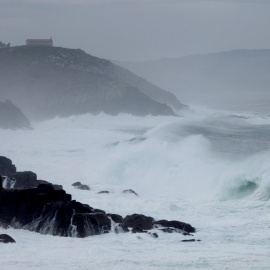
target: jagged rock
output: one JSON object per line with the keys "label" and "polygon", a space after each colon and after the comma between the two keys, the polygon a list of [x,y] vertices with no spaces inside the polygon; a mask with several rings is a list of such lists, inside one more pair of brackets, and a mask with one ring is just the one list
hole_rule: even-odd
{"label": "jagged rock", "polygon": [[61,185],[56,184],[52,184],[53,188],[56,190],[63,190],[63,186]]}
{"label": "jagged rock", "polygon": [[2,179],[2,187],[6,189],[12,189],[14,187],[16,180],[12,177],[10,178],[6,176],[3,176]]}
{"label": "jagged rock", "polygon": [[51,183],[47,181],[43,180],[37,180],[37,181],[39,185],[42,184],[48,184],[52,185],[55,190],[62,190],[63,188],[63,186],[62,185],[54,184]]}
{"label": "jagged rock", "polygon": [[16,189],[22,189],[33,188],[38,187],[39,184],[52,184],[54,189],[63,189],[61,185],[55,185],[44,180],[37,180],[37,175],[34,173],[30,171],[18,172],[16,171],[16,167],[12,162],[11,160],[3,156],[0,156],[0,175],[2,175],[2,184],[3,188]]}
{"label": "jagged rock", "polygon": [[74,182],[72,185],[72,186],[76,186],[74,187],[81,185],[81,182],[77,181],[78,182]]}
{"label": "jagged rock", "polygon": [[16,243],[16,242],[13,238],[6,234],[0,234],[0,243]]}
{"label": "jagged rock", "polygon": [[62,236],[70,236],[85,237],[90,235],[99,234],[107,232],[111,229],[111,223],[109,218],[102,209],[95,213],[93,209],[90,206],[71,200],[71,196],[63,190],[55,190],[51,184],[40,184],[37,188],[22,190],[4,190],[0,192],[0,224],[5,223],[5,224],[15,228],[22,228],[41,233]]}
{"label": "jagged rock", "polygon": [[48,234],[62,236],[72,236],[71,230],[72,231],[70,224],[73,214],[72,202],[62,202],[56,201],[58,202],[46,203],[44,209],[41,213],[40,217],[33,221],[25,225],[24,228],[38,232],[44,234]]}
{"label": "jagged rock", "polygon": [[127,227],[136,228],[138,228],[142,230],[148,230],[152,229],[153,225],[153,220],[155,220],[151,217],[139,214],[135,214],[131,215],[127,215],[124,219],[124,223],[125,223]]}
{"label": "jagged rock", "polygon": [[126,190],[125,190],[121,193],[126,194],[133,194],[137,196],[139,195],[134,191],[132,189],[128,189]]}
{"label": "jagged rock", "polygon": [[16,173],[16,169],[15,165],[13,165],[11,160],[3,156],[0,156],[0,174],[3,176],[10,176]]}
{"label": "jagged rock", "polygon": [[158,238],[159,237],[157,233],[148,232],[148,234],[154,238]]}
{"label": "jagged rock", "polygon": [[[63,190],[54,190],[52,185],[42,184],[38,188],[23,190],[4,190],[0,192],[0,224],[4,223],[15,228],[22,228],[45,234],[64,236],[72,236],[83,237],[91,235],[104,233],[110,230],[110,219],[105,214],[100,212],[94,213],[93,209],[90,206],[71,200],[71,196]],[[76,227],[74,232],[74,226]],[[88,228],[94,228],[91,230]]]}
{"label": "jagged rock", "polygon": [[[144,233],[153,228],[153,224],[157,226],[171,225],[178,226],[185,224],[186,230],[188,226],[186,223],[175,221],[159,221],[155,222],[154,218],[138,214],[128,215],[123,219],[120,215],[114,214],[106,214],[104,210],[94,209],[88,205],[80,203],[71,199],[71,195],[67,194],[64,190],[55,190],[51,184],[40,184],[37,188],[21,190],[6,190],[4,189],[0,191],[0,225],[6,227],[21,228],[26,229],[44,234],[48,234],[62,236],[70,236],[83,237],[100,234],[107,233],[112,229],[112,223],[115,233],[129,232],[128,227],[132,228],[132,233]],[[182,229],[173,228],[180,231]],[[151,233],[153,237],[157,236]]]}
{"label": "jagged rock", "polygon": [[[164,220],[156,221],[151,217],[139,214],[128,215],[124,218],[116,214],[108,214],[104,211],[99,209],[94,209],[88,205],[72,200],[71,195],[67,194],[65,190],[61,189],[56,190],[53,185],[43,180],[36,180],[36,174],[32,172],[24,172],[14,173],[14,166],[10,160],[1,158],[12,168],[13,174],[16,179],[17,186],[22,187],[29,185],[39,184],[36,188],[20,189],[0,189],[0,226],[4,227],[21,228],[45,234],[64,236],[86,237],[92,235],[107,233],[113,228],[116,233],[129,232],[128,227],[132,228],[132,233],[147,233],[147,230],[154,228],[170,230],[178,230],[186,234],[190,231],[195,232],[195,228],[188,224],[178,221],[168,221]],[[152,237],[156,237],[155,233],[150,233]],[[79,186],[82,183],[74,183]]]}
{"label": "jagged rock", "polygon": [[128,227],[124,224],[124,220],[122,216],[117,214],[107,214],[107,216],[111,218],[111,220],[115,223],[114,228],[115,233],[120,233],[129,232],[129,231]]}
{"label": "jagged rock", "polygon": [[77,233],[76,236],[80,238],[84,237],[106,233],[111,229],[111,223],[109,217],[102,213],[90,213],[92,214],[85,213],[87,214],[78,213],[73,216],[72,225],[76,226]]}
{"label": "jagged rock", "polygon": [[147,231],[142,229],[139,227],[134,227],[136,228],[132,228],[131,232],[134,233],[147,233]]}
{"label": "jagged rock", "polygon": [[154,221],[153,224],[156,225],[160,225],[164,227],[170,227],[182,230],[183,231],[189,233],[194,233],[196,231],[195,228],[190,225],[190,224],[178,221],[170,221],[164,220],[160,220],[158,221]]}
{"label": "jagged rock", "polygon": [[123,223],[119,223],[117,224],[116,224],[114,228],[114,232],[118,234],[121,233],[129,232],[129,231],[128,227],[124,224]]}
{"label": "jagged rock", "polygon": [[106,212],[100,209],[93,209],[93,212],[96,213],[101,213],[106,214]]}
{"label": "jagged rock", "polygon": [[38,186],[37,175],[34,173],[30,171],[27,171],[23,172],[17,172],[14,177],[16,181],[14,187],[16,189],[20,189],[33,188]]}
{"label": "jagged rock", "polygon": [[85,190],[90,190],[90,187],[87,185],[83,184],[80,182],[76,182],[71,185],[78,189]]}
{"label": "jagged rock", "polygon": [[193,236],[192,234],[188,233],[185,231],[175,228],[171,228],[167,227],[168,228],[159,228],[160,231],[162,231],[166,233],[180,233],[184,235],[189,235]]}
{"label": "jagged rock", "polygon": [[180,241],[183,242],[196,242],[196,241],[200,242],[202,240],[191,239],[188,239]]}
{"label": "jagged rock", "polygon": [[11,188],[15,183],[15,181],[13,177],[16,173],[16,169],[15,165],[13,165],[11,160],[3,156],[0,156],[0,175],[2,176],[2,180],[1,183],[3,188]]}
{"label": "jagged rock", "polygon": [[8,181],[13,183],[13,186],[10,185],[9,187],[11,188],[18,189],[24,189],[33,188],[37,187],[42,184],[47,184],[52,186],[55,190],[59,190],[63,189],[62,185],[56,185],[44,180],[37,180],[37,175],[34,173],[30,171],[26,171],[24,172],[18,172],[14,174],[14,176]]}
{"label": "jagged rock", "polygon": [[111,192],[107,191],[102,191],[98,192],[98,194],[109,194]]}
{"label": "jagged rock", "polygon": [[116,223],[124,223],[124,220],[122,216],[117,214],[108,214],[109,217]]}

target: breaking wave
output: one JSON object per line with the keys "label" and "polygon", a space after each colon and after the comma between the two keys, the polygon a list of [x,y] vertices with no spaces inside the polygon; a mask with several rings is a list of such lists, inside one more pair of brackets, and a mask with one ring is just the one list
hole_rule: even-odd
{"label": "breaking wave", "polygon": [[[188,200],[225,200],[249,198],[267,200],[270,195],[270,122],[268,117],[264,118],[259,116],[235,115],[224,113],[191,114],[181,118],[177,117],[136,117],[128,115],[110,116],[103,114],[96,116],[87,115],[72,117],[65,119],[55,119],[34,125],[33,131],[0,131],[3,139],[2,154],[12,158],[19,170],[29,169],[38,173],[40,179],[49,179],[53,182],[69,187],[72,182],[80,180],[92,186],[96,185],[122,189],[131,188],[137,191],[141,196],[148,197],[180,198]],[[17,153],[14,149],[20,149]],[[21,139],[17,140],[18,134]]]}

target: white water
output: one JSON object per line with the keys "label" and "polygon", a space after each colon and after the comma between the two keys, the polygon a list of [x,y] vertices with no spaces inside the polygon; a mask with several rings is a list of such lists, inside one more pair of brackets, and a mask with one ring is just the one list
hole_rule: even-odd
{"label": "white water", "polygon": [[[157,219],[175,219],[190,223],[198,230],[193,237],[158,232],[159,238],[155,239],[148,235],[128,234],[117,235],[113,233],[81,239],[54,237],[21,230],[7,229],[0,229],[0,233],[9,233],[18,243],[1,246],[0,269],[110,269],[270,269],[270,251],[269,247],[270,211],[269,199],[270,193],[270,119],[267,115],[237,114],[248,118],[231,117],[236,113],[199,110],[181,117],[136,117],[128,115],[122,115],[115,117],[104,115],[93,116],[87,115],[52,120],[35,124],[33,130],[23,131],[0,130],[0,154],[11,158],[18,171],[31,170],[37,173],[38,178],[58,184],[63,184],[65,190],[72,194],[73,198],[90,206],[121,215],[140,213],[152,216]],[[71,185],[75,180],[90,185],[91,191],[76,190]],[[120,193],[127,188],[135,189],[139,197]],[[199,238],[202,242],[182,243],[181,239]],[[96,194],[102,190],[109,190],[111,194]]]}

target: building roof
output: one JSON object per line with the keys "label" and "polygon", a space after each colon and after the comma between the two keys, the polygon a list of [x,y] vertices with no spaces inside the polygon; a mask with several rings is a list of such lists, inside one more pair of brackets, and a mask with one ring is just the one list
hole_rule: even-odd
{"label": "building roof", "polygon": [[52,38],[48,39],[28,39],[25,41],[29,41],[42,42],[51,42],[52,40]]}

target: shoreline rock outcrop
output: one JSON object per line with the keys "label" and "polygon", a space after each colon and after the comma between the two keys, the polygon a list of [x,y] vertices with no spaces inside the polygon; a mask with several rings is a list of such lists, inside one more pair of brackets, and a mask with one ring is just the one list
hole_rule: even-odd
{"label": "shoreline rock outcrop", "polygon": [[6,243],[4,244],[11,243],[16,243],[16,241],[10,236],[6,234],[0,234],[0,243]]}
{"label": "shoreline rock outcrop", "polygon": [[[44,181],[36,187],[20,189],[11,188],[11,189],[4,188],[0,189],[0,226],[7,228],[9,227],[21,229],[25,229],[43,234],[47,234],[68,237],[77,237],[81,238],[93,235],[105,234],[110,232],[121,233],[127,232],[138,233],[143,233],[148,232],[151,236],[153,233],[148,230],[156,229],[166,232],[175,232],[187,235],[196,231],[191,225],[183,222],[162,220],[157,221],[153,218],[140,214],[127,215],[124,219],[121,215],[109,213],[108,215],[104,210],[95,209],[88,205],[72,200],[72,196],[62,189],[57,189],[57,185],[53,185]],[[9,172],[4,176],[5,180],[12,175],[11,172],[16,175],[16,168],[9,159],[0,156],[0,173]],[[35,173],[24,172],[29,178],[24,178],[23,187],[30,186],[37,182]],[[18,178],[20,177],[16,177],[14,186],[16,187]],[[158,238],[156,233],[152,236]],[[20,176],[25,174],[19,174]]]}

